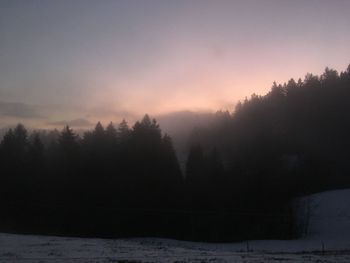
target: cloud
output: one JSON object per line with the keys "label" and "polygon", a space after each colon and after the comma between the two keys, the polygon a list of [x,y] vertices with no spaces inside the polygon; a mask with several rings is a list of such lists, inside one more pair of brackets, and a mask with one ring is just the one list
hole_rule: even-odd
{"label": "cloud", "polygon": [[139,117],[139,114],[137,114],[134,112],[122,109],[110,109],[106,107],[96,107],[94,108],[90,108],[85,111],[89,113],[89,117],[100,118],[102,117],[103,119],[108,118],[112,118],[112,119],[116,118],[121,119],[125,118],[128,119],[135,119]]}
{"label": "cloud", "polygon": [[12,102],[6,102],[0,101],[0,115],[8,117],[25,118],[29,119],[32,118],[41,118],[42,116],[38,113],[37,108],[36,106],[30,105],[24,103]]}
{"label": "cloud", "polygon": [[79,119],[69,120],[65,120],[53,122],[46,123],[49,125],[54,126],[67,126],[65,125],[76,127],[86,127],[94,125],[89,121],[89,120],[81,118],[77,118]]}

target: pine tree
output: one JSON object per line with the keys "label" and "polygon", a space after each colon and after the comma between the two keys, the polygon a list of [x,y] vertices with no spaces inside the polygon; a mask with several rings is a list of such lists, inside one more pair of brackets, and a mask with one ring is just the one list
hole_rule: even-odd
{"label": "pine tree", "polygon": [[29,155],[31,166],[33,166],[37,168],[43,165],[44,157],[44,146],[42,142],[38,133],[34,133],[36,134],[33,134],[33,138],[31,143],[29,147]]}
{"label": "pine tree", "polygon": [[23,125],[22,124],[18,124],[15,128],[13,134],[14,134],[15,144],[15,149],[18,160],[23,164],[26,162],[26,156],[28,148],[28,135],[27,131]]}
{"label": "pine tree", "polygon": [[108,144],[112,144],[114,145],[117,141],[118,133],[112,122],[110,122],[108,126],[107,126],[105,131],[107,142],[108,140]]}
{"label": "pine tree", "polygon": [[119,124],[117,132],[118,133],[118,137],[121,143],[126,142],[130,139],[131,133],[131,131],[126,120],[124,118],[120,124]]}
{"label": "pine tree", "polygon": [[76,163],[79,156],[79,148],[78,137],[71,128],[67,125],[62,131],[60,135],[58,140],[58,144],[60,151],[61,157],[64,161],[72,164]]}
{"label": "pine tree", "polygon": [[99,121],[96,125],[94,130],[92,134],[93,134],[94,137],[98,140],[102,140],[104,138],[105,132],[104,128],[100,122]]}

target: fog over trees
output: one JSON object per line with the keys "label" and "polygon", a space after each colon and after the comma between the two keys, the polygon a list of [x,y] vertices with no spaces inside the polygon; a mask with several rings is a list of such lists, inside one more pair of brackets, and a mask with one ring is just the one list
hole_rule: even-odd
{"label": "fog over trees", "polygon": [[126,120],[117,125],[111,123],[104,127],[99,121],[94,129],[79,136],[68,126],[59,131],[29,133],[21,123],[6,132],[0,144],[0,163],[1,167],[0,184],[0,231],[69,235],[113,237],[140,236],[153,236],[206,241],[227,241],[247,239],[280,238],[292,238],[298,235],[293,208],[293,201],[296,197],[328,189],[350,187],[349,167],[350,127],[350,65],[347,70],[340,73],[327,68],[321,76],[307,74],[304,80],[290,80],[284,84],[274,83],[269,93],[264,96],[254,95],[237,104],[234,112],[218,112],[209,126],[195,128],[189,138],[189,147],[184,172],[180,167],[171,136],[162,133],[157,121],[146,115],[130,128]]}

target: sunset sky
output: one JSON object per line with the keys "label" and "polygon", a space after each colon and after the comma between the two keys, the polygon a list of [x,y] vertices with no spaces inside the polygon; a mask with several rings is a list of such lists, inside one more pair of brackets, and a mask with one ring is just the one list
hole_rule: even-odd
{"label": "sunset sky", "polygon": [[97,120],[118,122],[123,118],[133,120],[147,112],[153,116],[181,110],[204,111],[215,111],[222,108],[233,111],[235,103],[254,93],[263,95],[269,90],[273,82],[284,82],[291,78],[303,78],[308,71],[320,75],[326,66],[342,71],[350,64],[350,0],[245,0],[239,1],[211,0],[153,0],[97,1],[80,0],[61,1],[0,0],[0,127],[20,122],[33,127],[55,127],[67,122],[79,127],[87,126]]}

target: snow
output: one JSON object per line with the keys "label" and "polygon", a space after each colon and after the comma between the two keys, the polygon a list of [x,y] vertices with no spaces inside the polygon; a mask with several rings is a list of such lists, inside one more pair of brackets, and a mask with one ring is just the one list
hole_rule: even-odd
{"label": "snow", "polygon": [[306,236],[297,240],[259,240],[225,244],[215,243],[203,243],[151,238],[113,239],[90,239],[47,236],[20,235],[0,233],[0,262],[123,262],[285,262],[350,262],[350,189],[325,192],[300,199],[300,208],[301,214],[309,214],[310,218]]}
{"label": "snow", "polygon": [[311,210],[310,219],[310,225],[308,233],[308,238],[313,239],[338,240],[336,241],[347,242],[348,248],[350,248],[350,203],[350,190],[345,190],[331,191],[313,195],[309,197]]}

